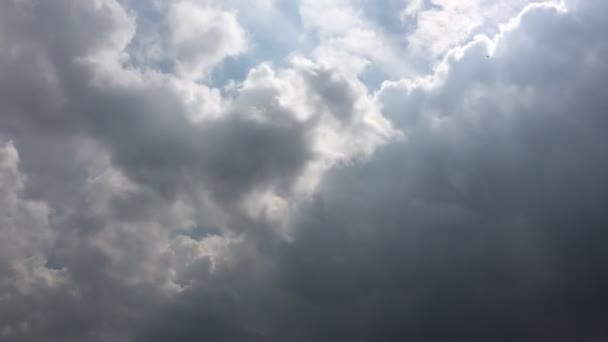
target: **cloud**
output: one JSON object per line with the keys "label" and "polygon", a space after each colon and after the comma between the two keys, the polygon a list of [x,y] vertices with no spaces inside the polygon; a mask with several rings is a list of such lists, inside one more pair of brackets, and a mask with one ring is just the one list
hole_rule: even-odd
{"label": "cloud", "polygon": [[306,322],[302,340],[446,340],[594,340],[603,336],[602,288],[607,281],[601,272],[608,260],[599,241],[605,241],[606,218],[602,209],[608,195],[602,185],[608,162],[600,148],[607,143],[603,128],[607,124],[602,115],[606,103],[597,96],[604,83],[606,64],[595,59],[607,48],[598,32],[604,21],[586,11],[599,11],[602,5],[588,4],[561,14],[548,7],[537,7],[524,15],[520,25],[504,35],[490,60],[486,57],[490,42],[480,40],[468,46],[460,57],[449,60],[447,72],[431,84],[411,82],[387,83],[378,94],[378,101],[384,104],[384,113],[404,131],[407,140],[381,148],[368,163],[355,168],[337,169],[326,176],[316,200],[296,217],[294,242],[281,257],[283,279],[296,298],[293,310],[303,314],[290,323],[297,327]]}
{"label": "cloud", "polygon": [[193,2],[179,1],[170,6],[168,18],[169,34],[168,51],[177,63],[176,67],[178,73],[194,78],[201,75],[207,69],[228,56],[235,56],[244,50],[246,38],[245,34],[232,14],[202,7]]}
{"label": "cloud", "polygon": [[429,54],[436,57],[440,57],[451,48],[458,45],[471,38],[473,33],[482,33],[491,34],[496,31],[495,23],[505,21],[516,14],[526,5],[534,2],[529,0],[505,2],[498,2],[479,0],[475,1],[443,0],[434,0],[430,1],[417,1],[409,2],[402,13],[402,21],[415,20],[417,23],[416,28],[408,38],[409,46],[421,54]]}
{"label": "cloud", "polygon": [[[403,3],[389,3],[419,19],[418,26],[398,26],[398,10],[390,27],[382,27],[383,9],[360,1],[345,1],[329,6],[309,1],[297,3],[302,22],[285,15],[286,4],[278,0],[252,5],[239,1],[55,1],[7,0],[0,7],[0,341],[252,341],[489,340],[594,341],[606,338],[603,288],[607,286],[605,240],[608,159],[604,155],[607,102],[604,98],[607,45],[604,38],[606,5],[599,1],[569,1],[564,6],[518,3],[511,12],[500,13],[492,4],[448,2],[406,7]],[[430,76],[418,69],[410,79],[390,67],[403,47],[394,34],[411,31],[424,49],[439,49],[445,56]],[[273,39],[270,61],[257,61],[253,56],[269,31],[253,18],[253,12],[284,19],[297,35],[316,38],[284,54]],[[494,38],[473,33],[487,33],[482,27],[452,37],[434,31],[443,18],[457,14],[469,21],[499,27]],[[213,75],[230,60],[248,71],[241,77],[219,85]],[[368,67],[382,69],[388,75],[378,90],[365,80]]]}

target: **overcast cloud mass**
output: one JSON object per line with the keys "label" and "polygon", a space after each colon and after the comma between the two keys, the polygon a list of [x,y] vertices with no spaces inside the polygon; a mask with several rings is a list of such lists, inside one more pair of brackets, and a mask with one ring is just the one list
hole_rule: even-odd
{"label": "overcast cloud mass", "polygon": [[444,0],[1,0],[0,5],[0,341],[105,342],[209,341],[213,342],[458,341],[608,342],[608,152],[608,2],[601,0],[534,1]]}

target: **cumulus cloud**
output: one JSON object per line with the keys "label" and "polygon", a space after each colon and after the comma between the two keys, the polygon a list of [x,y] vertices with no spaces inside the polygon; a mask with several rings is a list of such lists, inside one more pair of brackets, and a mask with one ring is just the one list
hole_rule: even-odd
{"label": "cumulus cloud", "polygon": [[245,34],[232,14],[208,8],[201,7],[195,3],[186,1],[180,1],[171,5],[168,17],[169,37],[168,50],[175,60],[178,73],[192,77],[200,76],[205,70],[227,57],[236,55],[244,49],[245,41]]}
{"label": "cumulus cloud", "polygon": [[[251,4],[242,1],[8,0],[0,4],[0,341],[372,341],[513,340],[536,341],[595,341],[607,338],[604,323],[608,318],[603,290],[608,284],[605,245],[608,161],[602,148],[608,145],[605,96],[608,46],[603,36],[608,8],[602,1],[530,2],[392,1],[340,1],[329,5],[315,1],[267,1]],[[240,77],[218,82],[218,69],[246,69]],[[285,32],[272,32],[261,22],[253,13],[273,18]],[[431,52],[420,70],[418,56],[407,49]],[[458,28],[446,31],[446,22]]]}
{"label": "cumulus cloud", "polygon": [[[533,1],[521,0],[502,2],[479,0],[471,1],[449,0],[440,0],[422,1],[409,1],[403,10],[401,18],[405,21],[413,20],[417,22],[416,28],[408,38],[409,46],[418,53],[441,57],[446,51],[470,38],[472,34],[477,34],[481,33],[492,34],[497,30],[496,24],[505,21],[514,16],[526,5]],[[546,0],[533,3],[550,3]]]}

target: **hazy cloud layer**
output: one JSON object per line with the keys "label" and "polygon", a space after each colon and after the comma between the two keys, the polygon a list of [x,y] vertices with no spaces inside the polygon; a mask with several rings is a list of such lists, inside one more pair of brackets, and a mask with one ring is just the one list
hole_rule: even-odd
{"label": "hazy cloud layer", "polygon": [[447,341],[601,341],[607,338],[608,228],[608,156],[608,102],[606,98],[608,5],[599,0],[554,2],[424,1],[260,1],[20,0],[5,0],[0,6],[0,341]]}

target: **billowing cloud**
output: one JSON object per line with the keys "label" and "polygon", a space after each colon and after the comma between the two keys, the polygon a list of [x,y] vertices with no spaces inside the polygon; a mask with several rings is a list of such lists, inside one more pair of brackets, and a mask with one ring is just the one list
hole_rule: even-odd
{"label": "billowing cloud", "polygon": [[170,6],[168,18],[168,51],[176,62],[177,73],[193,77],[199,76],[207,69],[228,56],[238,55],[244,48],[245,42],[245,34],[239,26],[233,14],[202,7],[195,3],[186,1],[178,1]]}
{"label": "billowing cloud", "polygon": [[[442,341],[448,339],[475,341],[596,341],[608,338],[605,328],[608,254],[605,250],[608,159],[604,150],[608,143],[605,96],[608,46],[605,40],[607,6],[601,1],[530,2],[392,1],[287,2],[90,0],[7,0],[0,4],[0,341],[376,341]],[[274,31],[255,15],[275,20],[279,28]]]}
{"label": "billowing cloud", "polygon": [[[437,56],[441,56],[449,49],[472,37],[472,35],[481,33],[492,34],[498,29],[496,23],[503,22],[516,15],[526,5],[533,1],[519,0],[506,2],[481,0],[468,1],[456,0],[417,0],[408,2],[402,13],[402,21],[415,20],[417,23],[416,28],[408,38],[409,45],[417,52]],[[551,3],[551,1],[546,0],[533,3]]]}

